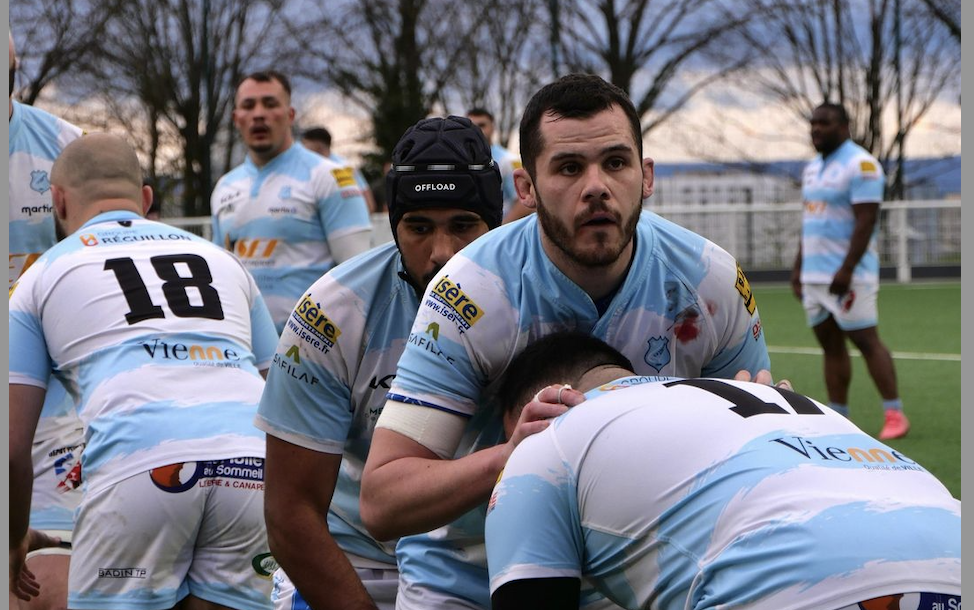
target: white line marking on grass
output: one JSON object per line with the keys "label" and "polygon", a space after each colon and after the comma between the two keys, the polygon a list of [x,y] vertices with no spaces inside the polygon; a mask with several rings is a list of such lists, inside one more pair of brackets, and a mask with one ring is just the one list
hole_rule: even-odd
{"label": "white line marking on grass", "polygon": [[[961,354],[936,353],[892,352],[892,358],[897,359],[918,360],[941,361],[952,361],[961,362]],[[822,356],[822,350],[818,348],[795,347],[773,346],[768,346],[769,353],[795,354],[802,355],[811,355]],[[861,353],[854,349],[849,349],[850,355],[854,357],[861,357]]]}

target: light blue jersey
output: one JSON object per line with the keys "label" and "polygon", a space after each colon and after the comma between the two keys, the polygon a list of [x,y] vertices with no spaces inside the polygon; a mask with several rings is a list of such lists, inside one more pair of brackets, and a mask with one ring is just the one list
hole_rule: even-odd
{"label": "light blue jersey", "polygon": [[[804,205],[802,233],[802,259],[801,282],[812,284],[830,284],[846,257],[855,225],[853,206],[863,203],[879,203],[883,200],[885,179],[882,167],[874,157],[851,140],[847,140],[826,158],[819,155],[805,167],[802,180],[802,194]],[[878,228],[878,222],[867,249],[854,270],[853,281],[877,285],[879,279],[879,260],[876,247]]]}
{"label": "light blue jersey", "polygon": [[[552,264],[542,249],[536,215],[491,231],[454,256],[428,286],[388,397],[393,400],[443,410],[470,419],[463,441],[454,449],[456,457],[502,441],[500,420],[483,401],[511,361],[533,340],[561,330],[580,330],[606,340],[633,361],[641,374],[732,377],[743,368],[754,373],[770,366],[759,316],[749,284],[732,257],[710,241],[644,210],[637,226],[634,259],[624,282],[601,316],[591,298]],[[402,538],[398,548],[402,580],[449,593],[454,591],[486,608],[489,604],[482,532],[475,532],[473,519],[468,515],[451,530],[438,530],[424,537]]]}
{"label": "light blue jersey", "polygon": [[893,593],[928,592],[959,595],[961,580],[961,505],[936,478],[907,456],[871,438],[838,413],[797,394],[754,383],[696,379],[632,385],[625,378],[587,395],[586,401],[555,420],[548,429],[523,441],[514,451],[491,498],[485,531],[492,593],[506,583],[525,579],[586,577],[611,600],[625,608],[794,610],[838,608]]}
{"label": "light blue jersey", "polygon": [[371,537],[362,523],[359,510],[360,483],[375,424],[380,413],[418,307],[418,298],[413,288],[399,275],[405,273],[398,248],[392,242],[360,255],[334,268],[312,285],[291,313],[279,342],[255,424],[270,435],[314,451],[344,455],[328,516],[329,531],[344,551],[395,567],[395,540],[380,543]]}
{"label": "light blue jersey", "polygon": [[82,459],[86,492],[96,492],[126,478],[160,466],[181,462],[264,455],[264,435],[251,424],[264,383],[258,371],[269,366],[277,338],[266,308],[252,277],[234,256],[187,232],[142,218],[132,212],[101,213],[43,255],[12,289],[9,321],[10,383],[45,387],[53,371],[78,402],[78,413],[85,426],[87,444]]}
{"label": "light blue jersey", "polygon": [[[13,110],[9,123],[8,193],[9,197],[9,264],[8,289],[45,251],[56,243],[50,187],[50,171],[54,161],[66,145],[83,134],[81,129],[38,108],[12,101]],[[73,402],[59,381],[52,379],[36,431],[32,454],[35,471],[30,520],[31,527],[44,530],[71,530],[74,510],[80,500],[80,456],[83,446],[83,427],[77,416]]]}
{"label": "light blue jersey", "polygon": [[514,183],[513,174],[514,170],[522,167],[520,157],[499,144],[493,144],[491,147],[491,153],[500,170],[502,181],[503,209],[502,217],[506,217],[513,205],[519,201]]}
{"label": "light blue jersey", "polygon": [[343,167],[295,143],[262,167],[257,167],[248,156],[244,163],[222,177],[215,187],[211,199],[214,241],[235,252],[255,278],[280,334],[295,303],[309,286],[336,264],[331,241],[356,233],[371,231],[371,222],[366,203],[350,168]]}
{"label": "light blue jersey", "polygon": [[9,231],[9,266],[8,289],[41,254],[56,243],[50,187],[50,171],[54,161],[66,145],[83,134],[81,129],[38,108],[11,101],[14,110],[9,122]]}

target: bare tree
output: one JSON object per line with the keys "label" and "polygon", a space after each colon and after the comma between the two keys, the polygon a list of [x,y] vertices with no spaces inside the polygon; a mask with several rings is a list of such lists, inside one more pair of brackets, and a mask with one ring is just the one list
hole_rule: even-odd
{"label": "bare tree", "polygon": [[961,0],[922,0],[922,2],[935,18],[942,22],[947,28],[951,35],[959,42],[961,41]]}
{"label": "bare tree", "polygon": [[21,0],[10,6],[10,28],[16,44],[20,67],[18,72],[21,79],[16,98],[28,104],[34,104],[44,89],[54,82],[72,77],[79,66],[83,64],[97,48],[118,0],[107,0],[103,2],[90,2],[83,0]]}
{"label": "bare tree", "polygon": [[495,117],[495,126],[500,144],[509,146],[512,135],[518,128],[524,104],[537,89],[546,71],[547,57],[534,51],[548,34],[546,26],[540,19],[544,10],[543,0],[498,0],[491,4],[481,23],[464,49],[452,89],[464,110],[477,106],[488,108]]}
{"label": "bare tree", "polygon": [[368,114],[372,128],[369,136],[374,143],[374,151],[366,155],[368,173],[374,175],[385,160],[391,157],[392,150],[404,131],[418,120],[425,117],[437,106],[444,107],[449,84],[453,81],[464,50],[483,17],[489,11],[490,3],[467,4],[448,0],[345,0],[320,5],[316,14],[308,5],[290,23],[291,36],[299,43],[301,53],[297,73],[321,86],[332,86],[347,100]]}
{"label": "bare tree", "polygon": [[[268,53],[279,51],[282,46],[266,44],[279,24],[283,0],[202,0],[130,0],[120,2],[108,23],[104,40],[88,68],[98,83],[97,90],[110,108],[118,109],[117,118],[132,122],[133,135],[142,133],[143,152],[150,157],[150,176],[154,176],[158,165],[166,158],[176,157],[175,169],[181,177],[179,188],[183,214],[188,216],[209,214],[209,196],[214,176],[210,168],[215,143],[221,141],[226,145],[222,170],[230,169],[233,134],[230,118],[235,83],[244,72],[271,63]],[[143,114],[137,122],[126,100],[137,100]],[[171,155],[174,146],[179,155]]]}
{"label": "bare tree", "polygon": [[[943,23],[933,18],[921,0],[748,0],[746,12],[766,16],[743,30],[744,41],[762,55],[747,75],[750,84],[780,102],[802,120],[806,121],[813,108],[824,101],[841,102],[851,114],[854,140],[876,155],[885,166],[894,166],[889,196],[901,196],[903,187],[902,172],[903,150],[909,133],[943,94],[959,84],[960,70],[959,46],[944,30]],[[893,132],[888,134],[886,116],[895,116]]]}
{"label": "bare tree", "polygon": [[551,27],[561,33],[557,49],[562,56],[561,68],[568,71],[599,73],[629,93],[639,114],[644,117],[643,134],[648,133],[680,111],[693,96],[712,83],[733,74],[747,64],[750,57],[745,47],[734,46],[730,33],[754,15],[746,16],[720,0],[563,0],[559,2],[553,0],[548,3]]}

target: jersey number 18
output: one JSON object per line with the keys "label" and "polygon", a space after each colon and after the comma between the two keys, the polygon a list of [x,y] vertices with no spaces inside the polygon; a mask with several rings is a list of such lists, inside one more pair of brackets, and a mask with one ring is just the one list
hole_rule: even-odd
{"label": "jersey number 18", "polygon": [[[158,277],[163,280],[162,291],[169,308],[176,317],[192,317],[219,320],[225,319],[218,291],[211,285],[213,279],[205,258],[191,254],[154,256],[150,260]],[[114,272],[130,309],[125,318],[130,325],[149,319],[166,317],[162,307],[154,304],[146,286],[133,260],[127,257],[105,260],[104,270]],[[195,287],[203,301],[201,305],[191,305],[188,290]],[[180,276],[176,268],[177,263],[185,263],[191,274],[187,277]]]}

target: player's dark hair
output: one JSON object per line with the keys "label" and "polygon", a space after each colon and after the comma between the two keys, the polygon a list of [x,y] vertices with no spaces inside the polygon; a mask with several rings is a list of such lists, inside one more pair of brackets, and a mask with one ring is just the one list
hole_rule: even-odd
{"label": "player's dark hair", "polygon": [[471,108],[466,112],[467,116],[484,116],[488,117],[491,122],[495,122],[494,115],[486,109],[480,106]]}
{"label": "player's dark hair", "polygon": [[822,109],[832,112],[840,124],[847,125],[850,123],[850,119],[847,110],[842,104],[829,102],[826,102],[819,105],[815,110]]}
{"label": "player's dark hair", "polygon": [[313,127],[306,130],[301,134],[301,138],[304,139],[320,142],[330,148],[332,141],[332,137],[329,131],[323,127]]}
{"label": "player's dark hair", "polygon": [[276,81],[280,83],[290,99],[292,91],[289,79],[281,73],[275,70],[264,70],[250,73],[239,79],[235,88],[235,91],[239,90],[241,84],[247,80],[253,80],[260,83]]}
{"label": "player's dark hair", "polygon": [[624,111],[630,123],[633,137],[641,160],[643,151],[641,130],[639,117],[632,102],[625,91],[596,75],[588,74],[569,74],[541,88],[528,102],[520,123],[520,153],[523,166],[534,179],[536,160],[544,146],[540,128],[542,118],[549,113],[559,118],[584,119],[617,105]]}
{"label": "player's dark hair", "polygon": [[481,130],[467,118],[452,116],[422,119],[403,134],[393,151],[392,166],[386,177],[386,194],[392,233],[398,244],[396,228],[405,213],[411,210],[435,208],[453,208],[467,210],[478,214],[491,230],[501,224],[503,201],[500,171],[491,154],[490,146]]}
{"label": "player's dark hair", "polygon": [[564,331],[548,335],[529,344],[508,366],[495,397],[496,403],[502,414],[517,412],[541,389],[553,384],[566,384],[576,385],[584,374],[596,367],[604,365],[613,365],[632,371],[633,367],[629,359],[607,343],[589,334],[577,331]]}

